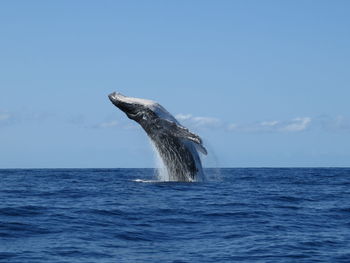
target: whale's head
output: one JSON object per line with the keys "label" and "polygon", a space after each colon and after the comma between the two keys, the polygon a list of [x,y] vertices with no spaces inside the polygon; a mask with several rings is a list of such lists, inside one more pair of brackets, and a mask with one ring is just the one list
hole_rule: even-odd
{"label": "whale's head", "polygon": [[144,113],[148,110],[154,107],[157,103],[153,101],[149,100],[130,97],[125,96],[120,93],[114,92],[108,95],[108,96],[111,102],[128,116],[128,118],[132,119],[138,122],[140,118],[142,118]]}

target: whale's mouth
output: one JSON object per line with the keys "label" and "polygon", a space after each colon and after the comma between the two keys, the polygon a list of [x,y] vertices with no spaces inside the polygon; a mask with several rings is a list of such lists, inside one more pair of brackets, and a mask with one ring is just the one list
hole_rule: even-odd
{"label": "whale's mouth", "polygon": [[114,92],[108,95],[108,96],[110,100],[113,104],[119,108],[120,108],[121,104],[125,104],[127,102],[125,101],[124,101],[126,97],[120,93],[116,92]]}
{"label": "whale's mouth", "polygon": [[114,92],[108,95],[108,96],[110,100],[114,100],[116,95],[116,92]]}
{"label": "whale's mouth", "polygon": [[135,116],[137,116],[138,110],[138,105],[132,102],[133,101],[128,101],[127,97],[121,94],[121,93],[114,92],[108,95],[108,96],[111,102],[118,108],[122,111],[131,119],[135,120]]}

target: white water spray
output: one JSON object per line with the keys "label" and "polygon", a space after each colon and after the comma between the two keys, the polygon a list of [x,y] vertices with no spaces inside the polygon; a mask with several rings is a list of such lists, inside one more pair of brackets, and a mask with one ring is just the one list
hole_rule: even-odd
{"label": "white water spray", "polygon": [[[162,182],[178,181],[176,176],[170,176],[171,169],[172,170],[176,170],[175,166],[179,164],[174,160],[172,158],[168,159],[168,167],[165,163],[163,159],[162,159],[159,151],[151,139],[149,141],[151,145],[154,155],[155,164],[156,170],[156,174],[155,174],[158,180]],[[203,181],[204,179],[204,174],[202,173],[198,175],[197,180],[193,180],[193,178],[191,178],[190,174],[183,174],[187,177],[186,181],[190,182],[199,181]],[[167,144],[163,145],[161,146],[167,148],[170,148]],[[182,166],[178,168],[182,169]]]}
{"label": "white water spray", "polygon": [[166,167],[156,147],[152,141],[153,140],[149,140],[151,147],[153,151],[154,158],[156,170],[156,176],[159,181],[170,181],[170,178]]}

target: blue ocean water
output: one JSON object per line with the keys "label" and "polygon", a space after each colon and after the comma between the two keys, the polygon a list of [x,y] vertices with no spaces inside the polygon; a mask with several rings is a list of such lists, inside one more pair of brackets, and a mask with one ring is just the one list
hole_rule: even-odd
{"label": "blue ocean water", "polygon": [[350,262],[350,168],[307,169],[267,168],[251,169],[208,169],[204,171],[213,179],[203,183],[183,183],[141,182],[136,179],[149,180],[155,179],[155,171],[151,169],[49,169],[27,170],[0,170],[0,262],[22,263],[63,262],[205,262]]}

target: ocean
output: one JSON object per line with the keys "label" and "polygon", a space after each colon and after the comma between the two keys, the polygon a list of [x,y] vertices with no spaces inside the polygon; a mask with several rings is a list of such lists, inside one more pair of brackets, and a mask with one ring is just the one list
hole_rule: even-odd
{"label": "ocean", "polygon": [[22,263],[61,262],[71,263],[80,262],[88,263],[143,262],[279,262],[350,262],[350,168],[227,168],[223,169],[206,169],[207,182],[195,183],[157,182],[155,169],[0,169],[0,262]]}

